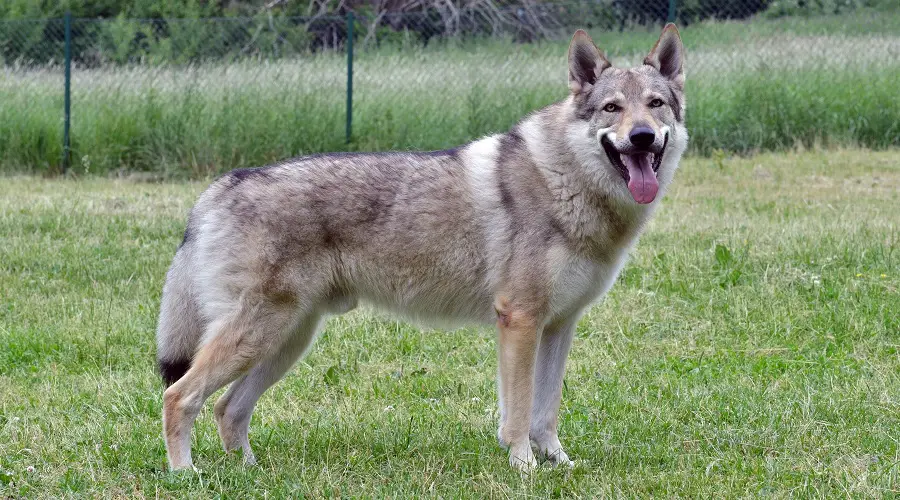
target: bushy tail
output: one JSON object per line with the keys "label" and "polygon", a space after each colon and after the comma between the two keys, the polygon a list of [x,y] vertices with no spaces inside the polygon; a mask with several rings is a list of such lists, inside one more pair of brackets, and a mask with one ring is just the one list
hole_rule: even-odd
{"label": "bushy tail", "polygon": [[170,386],[182,377],[189,369],[203,333],[203,325],[195,298],[191,294],[191,271],[189,249],[182,247],[176,255],[167,275],[163,292],[156,338],[157,342],[157,358],[159,370],[166,387]]}

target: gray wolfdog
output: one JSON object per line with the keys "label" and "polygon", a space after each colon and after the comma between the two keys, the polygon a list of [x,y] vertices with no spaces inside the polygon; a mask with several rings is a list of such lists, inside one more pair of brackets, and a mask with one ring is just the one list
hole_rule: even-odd
{"label": "gray wolfdog", "polygon": [[225,451],[241,448],[246,462],[255,461],[247,438],[250,416],[260,396],[286,373],[311,344],[324,317],[349,311],[360,301],[422,321],[495,324],[498,330],[499,442],[509,450],[510,464],[527,472],[537,464],[535,452],[553,464],[572,465],[558,438],[557,425],[565,363],[578,319],[587,306],[607,292],[674,175],[687,144],[682,43],[676,27],[668,24],[641,66],[629,69],[614,69],[585,32],[577,30],[568,49],[569,97],[528,116],[506,133],[489,136],[448,151],[368,154],[326,154],[299,158],[260,168],[234,170],[211,183],[191,210],[183,240],[165,279],[157,336],[159,368],[167,387],[163,399],[163,429],[171,469],[191,468],[190,430],[207,397],[226,384],[234,383],[215,404],[214,414]]}

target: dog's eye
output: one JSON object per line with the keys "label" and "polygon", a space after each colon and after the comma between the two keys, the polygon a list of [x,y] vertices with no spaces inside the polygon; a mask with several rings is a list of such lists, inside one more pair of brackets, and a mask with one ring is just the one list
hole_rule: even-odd
{"label": "dog's eye", "polygon": [[655,108],[663,106],[664,102],[660,99],[656,98],[651,101],[649,105],[651,108]]}
{"label": "dog's eye", "polygon": [[613,103],[608,103],[603,107],[603,111],[611,113],[619,111],[621,108],[617,105]]}

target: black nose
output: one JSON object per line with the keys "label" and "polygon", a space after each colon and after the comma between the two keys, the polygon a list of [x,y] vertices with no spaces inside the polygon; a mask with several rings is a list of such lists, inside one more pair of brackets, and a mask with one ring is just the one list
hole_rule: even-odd
{"label": "black nose", "polygon": [[629,133],[629,141],[635,146],[641,148],[646,148],[652,145],[655,139],[655,134],[653,130],[648,127],[636,127]]}

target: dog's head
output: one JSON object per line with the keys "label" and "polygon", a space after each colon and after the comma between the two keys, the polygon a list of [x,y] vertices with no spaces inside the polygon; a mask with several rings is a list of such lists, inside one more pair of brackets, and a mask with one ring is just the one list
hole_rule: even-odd
{"label": "dog's head", "polygon": [[652,203],[669,182],[687,143],[687,134],[684,124],[685,105],[684,100],[683,46],[677,28],[669,23],[641,66],[628,69],[614,68],[583,30],[575,33],[568,50],[569,83],[572,94],[569,136],[573,144],[605,183],[617,184],[609,187],[612,192],[640,204]]}

